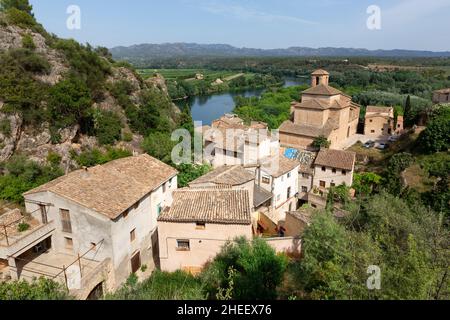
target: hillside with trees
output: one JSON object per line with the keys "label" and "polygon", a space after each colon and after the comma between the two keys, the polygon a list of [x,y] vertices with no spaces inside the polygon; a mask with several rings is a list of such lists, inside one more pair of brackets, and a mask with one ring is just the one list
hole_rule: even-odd
{"label": "hillside with trees", "polygon": [[[116,62],[106,48],[95,48],[88,44],[84,45],[70,39],[61,39],[49,33],[37,22],[32,13],[32,9],[27,0],[1,0],[0,23],[0,166],[2,173],[0,177],[0,199],[8,201],[22,201],[21,193],[65,173],[83,166],[92,166],[132,154],[145,152],[148,141],[157,137],[160,143],[170,143],[170,133],[186,121],[190,122],[171,101],[164,79],[142,79],[130,65],[122,62]],[[187,176],[196,176],[194,168],[182,168]],[[161,159],[168,161],[165,153]]]}

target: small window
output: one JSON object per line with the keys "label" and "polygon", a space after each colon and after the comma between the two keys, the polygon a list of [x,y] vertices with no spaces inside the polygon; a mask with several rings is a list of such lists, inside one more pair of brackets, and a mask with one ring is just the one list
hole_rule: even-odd
{"label": "small window", "polygon": [[290,173],[288,173],[287,176],[287,178],[291,178],[292,174]]}
{"label": "small window", "polygon": [[280,201],[281,199],[281,195],[277,195],[277,201]]}
{"label": "small window", "polygon": [[375,133],[375,130],[371,130],[371,133]]}
{"label": "small window", "polygon": [[346,170],[342,170],[342,174],[345,175],[347,175],[347,171]]}
{"label": "small window", "polygon": [[290,199],[292,195],[291,194],[291,188],[290,186],[287,190],[287,199]]}
{"label": "small window", "polygon": [[167,189],[167,184],[163,184],[162,189],[163,193],[166,193]]}
{"label": "small window", "polygon": [[266,184],[270,184],[270,178],[268,177],[262,177],[262,183]]}
{"label": "small window", "polygon": [[303,178],[308,179],[309,179],[309,174],[303,173],[302,176]]}
{"label": "small window", "polygon": [[129,211],[127,211],[123,213],[123,218],[126,219],[128,217],[129,213]]}
{"label": "small window", "polygon": [[68,249],[72,250],[73,248],[73,239],[68,237],[63,238],[65,239],[65,245],[66,249]]}
{"label": "small window", "polygon": [[236,152],[234,152],[234,158],[238,158],[238,153]]}
{"label": "small window", "polygon": [[372,120],[368,121],[371,123],[374,121]]}
{"label": "small window", "polygon": [[136,239],[136,229],[133,229],[130,233],[130,242],[134,242]]}
{"label": "small window", "polygon": [[64,209],[60,209],[60,214],[62,227],[62,231],[66,233],[72,233],[72,228],[71,223],[70,214],[69,210]]}
{"label": "small window", "polygon": [[197,222],[196,225],[196,229],[199,230],[205,230],[206,228],[206,223],[201,222]]}
{"label": "small window", "polygon": [[173,178],[171,178],[168,183],[168,187],[169,189],[172,188],[173,180]]}
{"label": "small window", "polygon": [[307,193],[308,192],[308,188],[306,186],[302,186],[302,191],[303,193]]}
{"label": "small window", "polygon": [[325,188],[326,186],[326,182],[324,181],[320,181],[320,187],[321,187]]}
{"label": "small window", "polygon": [[330,183],[331,188],[332,187],[335,187],[337,185],[334,183]]}
{"label": "small window", "polygon": [[326,167],[323,166],[321,170],[324,172],[326,172]]}
{"label": "small window", "polygon": [[140,252],[137,252],[137,253],[133,255],[131,259],[131,263],[132,273],[136,273],[141,267],[141,261]]}
{"label": "small window", "polygon": [[317,205],[315,204],[311,204],[311,205],[313,208],[317,208]]}
{"label": "small window", "polygon": [[190,241],[188,240],[177,240],[177,251],[190,251]]}

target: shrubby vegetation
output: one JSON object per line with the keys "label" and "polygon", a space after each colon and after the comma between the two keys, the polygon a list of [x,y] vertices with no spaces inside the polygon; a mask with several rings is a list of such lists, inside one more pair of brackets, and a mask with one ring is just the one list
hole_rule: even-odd
{"label": "shrubby vegetation", "polygon": [[42,277],[33,281],[32,283],[26,281],[4,282],[0,283],[0,300],[67,300],[71,299],[65,287],[53,281]]}
{"label": "shrubby vegetation", "polygon": [[427,127],[421,134],[418,143],[426,153],[431,153],[443,151],[448,151],[450,148],[450,105],[442,105],[435,108]]}
{"label": "shrubby vegetation", "polygon": [[250,242],[244,239],[236,239],[235,241],[227,243],[223,248],[221,253],[211,262],[201,274],[194,276],[181,271],[170,273],[156,271],[150,278],[139,283],[134,275],[130,276],[126,284],[115,293],[106,295],[106,299],[161,300],[200,300],[204,299],[217,300],[232,300],[271,299],[276,297],[276,289],[282,279],[287,263],[287,258],[282,255],[277,255],[269,245],[261,239],[257,239]]}
{"label": "shrubby vegetation", "polygon": [[15,156],[8,161],[8,162],[1,164],[2,169],[7,172],[0,177],[0,199],[10,201],[21,203],[23,202],[23,198],[22,194],[27,191],[63,175],[63,171],[56,165],[44,166],[38,164],[28,159],[24,156]]}
{"label": "shrubby vegetation", "polygon": [[131,152],[127,150],[119,148],[107,147],[105,152],[97,148],[91,149],[93,150],[88,150],[84,151],[79,154],[72,152],[71,157],[77,162],[79,166],[84,167],[90,167],[107,163],[108,162],[122,158],[132,156]]}
{"label": "shrubby vegetation", "polygon": [[207,297],[204,291],[202,282],[197,278],[187,273],[180,271],[174,273],[170,273],[155,271],[151,277],[139,283],[134,275],[130,276],[125,285],[116,292],[115,293],[106,295],[105,299],[108,300],[203,300]]}
{"label": "shrubby vegetation", "polygon": [[251,242],[242,238],[226,244],[221,251],[203,273],[202,276],[207,285],[207,290],[211,298],[223,297],[223,290],[227,288],[231,288],[228,297],[235,300],[267,300],[276,298],[276,288],[281,283],[287,264],[287,257],[283,255],[277,255],[274,250],[263,239],[255,239]]}

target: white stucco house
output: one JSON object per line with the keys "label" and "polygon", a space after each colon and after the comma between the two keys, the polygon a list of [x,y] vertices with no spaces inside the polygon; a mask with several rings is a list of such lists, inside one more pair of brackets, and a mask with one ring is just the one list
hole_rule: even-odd
{"label": "white stucco house", "polygon": [[[34,240],[11,256],[8,261],[14,277],[21,278],[31,267],[32,262],[26,263],[27,259],[39,259],[44,262],[52,259],[52,264],[65,261],[72,261],[80,255],[95,264],[108,261],[108,267],[102,280],[108,283],[107,289],[114,289],[124,282],[131,273],[141,272],[141,266],[147,266],[147,272],[151,272],[155,267],[154,256],[157,252],[157,218],[165,207],[170,206],[173,192],[177,189],[177,170],[147,155],[140,155],[112,161],[106,164],[75,171],[32,190],[24,194],[26,211],[43,225],[52,225],[48,233]],[[45,255],[36,254],[32,249],[37,245],[44,246]],[[88,271],[83,271],[84,277]]]}
{"label": "white stucco house", "polygon": [[249,192],[245,189],[234,190],[228,188],[204,189],[189,188],[177,190],[173,195],[174,199],[171,207],[164,210],[158,219],[159,250],[161,270],[170,272],[178,270],[183,270],[193,273],[198,273],[208,261],[212,260],[221,250],[226,243],[240,237],[244,237],[250,240],[253,236]]}
{"label": "white stucco house", "polygon": [[215,169],[224,165],[250,165],[258,163],[262,159],[271,156],[279,152],[279,140],[277,134],[272,134],[266,124],[261,122],[251,122],[250,125],[245,125],[243,120],[232,114],[228,114],[212,122],[211,127],[202,127],[200,130],[202,131],[205,149],[205,158]]}

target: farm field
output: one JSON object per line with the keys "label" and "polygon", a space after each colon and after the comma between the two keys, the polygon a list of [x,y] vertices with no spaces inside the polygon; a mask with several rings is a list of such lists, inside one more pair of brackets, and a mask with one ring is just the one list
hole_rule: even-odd
{"label": "farm field", "polygon": [[[151,77],[155,73],[160,73],[167,80],[174,80],[181,79],[185,80],[190,79],[194,79],[196,74],[202,74],[206,79],[210,79],[214,80],[219,78],[222,79],[233,79],[238,73],[234,71],[219,71],[215,70],[195,69],[137,69],[138,73],[145,79]],[[238,75],[243,75],[242,73]]]}

